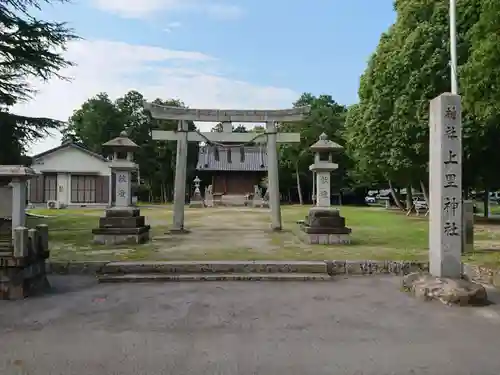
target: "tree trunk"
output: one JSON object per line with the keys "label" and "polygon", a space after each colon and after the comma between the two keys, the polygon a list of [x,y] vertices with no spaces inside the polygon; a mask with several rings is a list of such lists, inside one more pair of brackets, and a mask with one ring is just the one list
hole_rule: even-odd
{"label": "tree trunk", "polygon": [[490,217],[489,216],[489,189],[485,189],[484,193],[483,204],[483,216],[486,218]]}
{"label": "tree trunk", "polygon": [[303,205],[303,200],[301,187],[299,169],[298,162],[295,163],[296,182],[298,194],[299,200],[300,205]]}
{"label": "tree trunk", "polygon": [[422,181],[420,181],[420,186],[425,200],[428,207],[429,207],[429,200],[426,187],[424,182]]}
{"label": "tree trunk", "polygon": [[406,209],[407,211],[411,211],[413,208],[412,189],[412,185],[408,185],[406,188]]}
{"label": "tree trunk", "polygon": [[397,195],[392,185],[392,182],[389,180],[388,182],[390,190],[390,193],[394,200],[396,205],[400,210],[404,210],[404,207],[399,198],[398,193]]}

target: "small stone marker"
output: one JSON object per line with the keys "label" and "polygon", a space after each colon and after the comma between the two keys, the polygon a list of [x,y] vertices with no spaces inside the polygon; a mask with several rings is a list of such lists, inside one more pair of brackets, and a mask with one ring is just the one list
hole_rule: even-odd
{"label": "small stone marker", "polygon": [[330,202],[330,175],[332,171],[338,168],[338,165],[332,162],[332,152],[343,147],[329,140],[324,132],[315,144],[311,146],[311,150],[315,153],[315,163],[311,165],[309,169],[316,175],[316,207],[311,208],[304,222],[300,222],[300,236],[306,243],[313,244],[349,244],[351,229],[345,226],[345,218],[340,216],[339,210],[331,207]]}
{"label": "small stone marker", "polygon": [[430,159],[429,168],[430,204],[429,233],[429,247],[430,271],[432,275],[437,277],[460,278],[462,270],[461,260],[462,238],[463,234],[462,227],[462,144],[461,113],[460,96],[446,93],[437,97],[430,102]]}
{"label": "small stone marker", "polygon": [[189,207],[201,208],[205,207],[203,199],[201,195],[200,187],[200,183],[201,181],[197,175],[194,180],[193,180],[195,188],[193,195],[191,198],[190,202]]}
{"label": "small stone marker", "polygon": [[213,187],[214,186],[210,185],[209,186],[205,188],[205,192],[204,201],[206,207],[213,207],[214,205]]}
{"label": "small stone marker", "polygon": [[262,191],[261,189],[258,185],[254,185],[254,193],[252,201],[252,207],[260,207],[264,208],[264,207],[268,208],[269,206],[269,202],[265,200],[263,196],[262,195]]}

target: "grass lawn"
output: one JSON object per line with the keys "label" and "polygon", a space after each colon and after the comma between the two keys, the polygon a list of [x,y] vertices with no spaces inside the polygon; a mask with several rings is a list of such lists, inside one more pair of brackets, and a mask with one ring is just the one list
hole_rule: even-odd
{"label": "grass lawn", "polygon": [[[308,245],[301,242],[294,234],[297,228],[296,221],[304,218],[309,206],[282,206],[284,230],[280,232],[269,232],[269,211],[261,209],[214,208],[200,209],[186,209],[186,226],[193,232],[182,235],[164,235],[165,231],[171,222],[171,206],[143,207],[141,211],[152,227],[153,241],[145,245],[112,247],[92,245],[91,229],[98,225],[98,219],[104,212],[99,209],[31,210],[34,214],[51,215],[50,219],[29,218],[29,227],[42,222],[48,224],[51,250],[51,260],[117,260],[136,259],[181,260],[193,259],[200,260],[278,260],[282,259],[311,260],[337,259],[342,260],[368,259],[373,260],[428,260],[428,223],[425,217],[408,217],[403,213],[376,207],[341,207],[341,214],[346,218],[347,226],[353,229],[351,245]],[[475,252],[464,257],[464,261],[489,265],[500,265],[500,225],[482,222],[475,225]]]}

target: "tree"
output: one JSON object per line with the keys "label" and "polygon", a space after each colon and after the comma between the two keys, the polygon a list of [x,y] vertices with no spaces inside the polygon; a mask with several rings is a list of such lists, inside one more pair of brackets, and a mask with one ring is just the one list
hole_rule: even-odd
{"label": "tree", "polygon": [[106,93],[101,93],[85,101],[81,108],[74,111],[67,124],[66,128],[62,130],[63,137],[70,137],[82,143],[88,148],[94,152],[102,154],[103,152],[102,144],[119,135],[121,131],[125,130],[126,126],[125,119],[128,113],[122,113],[118,107],[112,102]]}
{"label": "tree", "polygon": [[[484,0],[475,5],[479,11],[478,21],[470,28],[469,36],[470,40],[470,55],[467,61],[459,70],[460,84],[463,95],[464,108],[470,115],[466,120],[470,121],[471,117],[476,120],[468,130],[469,148],[469,165],[465,165],[465,169],[473,172],[476,178],[469,178],[469,183],[486,190],[500,187],[500,177],[498,173],[498,166],[500,162],[500,152],[498,152],[498,139],[500,139],[500,31],[500,4],[493,0]],[[485,193],[485,212],[487,216],[488,194]]]}
{"label": "tree", "polygon": [[[282,174],[285,175],[283,180],[286,181],[286,176],[294,175],[300,203],[303,204],[303,195],[301,183],[301,177],[309,174],[309,166],[313,161],[313,155],[310,150],[309,147],[317,141],[322,133],[326,133],[330,140],[340,144],[344,144],[342,135],[344,124],[344,117],[347,111],[346,107],[341,105],[334,101],[330,95],[321,95],[317,97],[309,93],[304,93],[293,105],[294,107],[311,106],[310,112],[303,121],[279,124],[279,132],[299,132],[301,136],[301,143],[293,144],[285,144],[280,146],[280,161]],[[334,177],[332,180],[336,181],[338,187],[342,186],[345,173],[348,162],[344,153],[336,156],[340,165],[340,169],[334,173]]]}
{"label": "tree", "polygon": [[72,31],[63,23],[39,20],[29,14],[30,10],[34,8],[40,9],[42,3],[63,2],[67,0],[2,0],[0,4],[0,22],[2,26],[0,33],[0,120],[2,124],[0,138],[0,148],[9,152],[2,152],[0,163],[11,162],[20,158],[21,154],[26,151],[26,145],[30,142],[48,135],[49,131],[61,127],[61,122],[45,118],[32,118],[18,115],[9,111],[9,107],[19,102],[31,99],[34,91],[27,79],[34,76],[45,81],[55,76],[62,79],[58,73],[62,68],[72,65],[62,55],[60,51],[64,51],[67,42],[76,38]]}
{"label": "tree", "polygon": [[[396,0],[395,5],[397,20],[381,38],[376,51],[371,58],[360,82],[359,94],[360,100],[359,104],[351,109],[348,118],[346,135],[351,155],[355,159],[358,175],[368,181],[378,180],[382,177],[392,186],[406,186],[410,192],[412,186],[420,185],[425,195],[428,174],[429,142],[428,121],[429,101],[440,94],[449,90],[450,85],[448,40],[449,36],[448,21],[448,1],[406,0]],[[467,32],[477,21],[480,0],[461,0],[457,6],[460,10],[458,20],[458,42],[459,64],[463,64],[467,61],[470,48],[470,39]],[[464,123],[466,135],[472,134],[467,127],[474,125],[474,118],[464,113],[469,120]],[[471,148],[463,155],[469,165]],[[407,207],[411,205],[411,195],[407,193]],[[393,189],[391,189],[398,205],[402,207]],[[471,137],[465,137],[463,142],[469,142]]]}
{"label": "tree", "polygon": [[[247,133],[248,131],[244,125],[240,124],[236,126],[233,123],[232,126],[232,132],[241,133]],[[211,132],[223,132],[223,125],[220,121],[219,123],[212,127]]]}
{"label": "tree", "polygon": [[[142,200],[159,200],[163,202],[169,201],[173,196],[173,192],[176,157],[176,142],[154,141],[151,135],[152,129],[169,130],[177,130],[177,122],[169,120],[156,120],[151,117],[151,113],[144,108],[144,96],[136,91],[131,91],[113,102],[105,92],[87,100],[79,109],[75,110],[63,132],[63,138],[68,141],[81,143],[89,149],[97,153],[104,153],[102,144],[119,135],[121,131],[127,130],[129,137],[140,146],[134,155],[139,168],[141,180],[145,183],[140,186],[139,194]],[[187,183],[193,179],[198,156],[198,145],[191,142],[188,146],[188,164]],[[180,100],[168,100],[154,99],[154,103],[167,106],[185,106]],[[188,122],[190,132],[196,129],[194,122]]]}

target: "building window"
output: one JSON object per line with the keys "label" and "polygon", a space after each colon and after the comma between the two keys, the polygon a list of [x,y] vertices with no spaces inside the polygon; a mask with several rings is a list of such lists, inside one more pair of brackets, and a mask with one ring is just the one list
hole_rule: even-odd
{"label": "building window", "polygon": [[71,178],[71,203],[96,203],[96,176],[72,175]]}
{"label": "building window", "polygon": [[218,163],[219,159],[219,151],[218,147],[215,147],[214,149],[214,153],[215,161],[217,161]]}
{"label": "building window", "polygon": [[240,162],[243,163],[245,162],[245,151],[244,147],[240,147]]}
{"label": "building window", "polygon": [[44,175],[44,182],[43,180],[44,188],[44,201],[46,202],[52,200],[56,200],[57,198],[57,176],[55,175]]}
{"label": "building window", "polygon": [[229,148],[227,150],[227,159],[228,163],[232,163],[232,150],[233,149]]}
{"label": "building window", "polygon": [[44,200],[45,202],[57,200],[57,175],[44,175]]}

